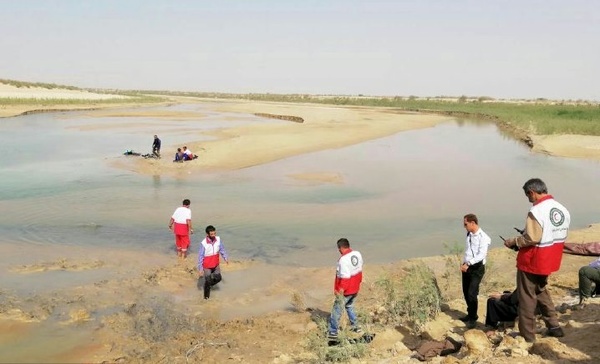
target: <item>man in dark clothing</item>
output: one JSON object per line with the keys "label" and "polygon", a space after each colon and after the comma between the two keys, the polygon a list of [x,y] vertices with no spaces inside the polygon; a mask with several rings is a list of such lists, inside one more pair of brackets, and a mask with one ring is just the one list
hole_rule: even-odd
{"label": "man in dark clothing", "polygon": [[518,298],[516,290],[512,292],[506,291],[502,294],[491,294],[487,301],[487,307],[485,325],[493,329],[498,329],[501,322],[512,322],[513,324],[518,314]]}
{"label": "man in dark clothing", "polygon": [[156,134],[155,136],[154,134],[154,139],[152,147],[153,154],[158,158],[160,158],[161,141]]}

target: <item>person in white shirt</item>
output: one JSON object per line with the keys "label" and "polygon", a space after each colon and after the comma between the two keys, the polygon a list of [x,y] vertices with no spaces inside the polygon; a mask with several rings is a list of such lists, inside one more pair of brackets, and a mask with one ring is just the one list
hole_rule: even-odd
{"label": "person in white shirt", "polygon": [[485,273],[485,265],[488,248],[491,243],[491,238],[478,226],[478,217],[474,214],[466,214],[463,219],[463,225],[467,232],[465,253],[462,260],[462,264],[460,268],[462,273],[462,285],[464,297],[467,305],[467,315],[459,319],[466,323],[466,327],[470,329],[474,328],[478,319],[478,302],[479,286]]}
{"label": "person in white shirt", "polygon": [[169,228],[175,233],[175,243],[178,257],[185,259],[190,245],[190,239],[189,235],[193,234],[192,218],[189,199],[184,199],[181,206],[176,209],[171,218],[169,224]]}
{"label": "person in white shirt", "polygon": [[192,160],[194,156],[192,152],[186,147],[188,146],[183,146],[183,160]]}

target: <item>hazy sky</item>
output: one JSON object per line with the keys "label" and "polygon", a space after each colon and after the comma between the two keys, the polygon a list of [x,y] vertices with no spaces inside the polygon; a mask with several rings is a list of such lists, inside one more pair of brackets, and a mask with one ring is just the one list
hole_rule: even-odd
{"label": "hazy sky", "polygon": [[200,91],[438,96],[443,95],[491,96],[505,98],[531,98],[600,99],[600,0],[509,0],[505,1],[429,0],[362,1],[348,0],[215,0],[209,1],[85,0],[0,0],[0,78],[59,83],[85,87]]}

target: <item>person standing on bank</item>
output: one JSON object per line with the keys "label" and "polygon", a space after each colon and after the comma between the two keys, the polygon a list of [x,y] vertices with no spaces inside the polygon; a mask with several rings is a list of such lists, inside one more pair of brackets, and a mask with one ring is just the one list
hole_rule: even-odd
{"label": "person standing on bank", "polygon": [[354,309],[354,301],[360,289],[360,285],[362,281],[362,273],[363,261],[361,253],[351,249],[347,238],[342,238],[337,241],[337,246],[341,256],[338,261],[336,271],[334,287],[335,300],[330,317],[328,331],[328,338],[336,341],[338,337],[339,323],[342,313],[342,306],[346,310],[351,326],[351,331],[361,334],[362,330],[358,324],[358,319]]}
{"label": "person standing on bank", "polygon": [[197,267],[199,272],[199,278],[204,277],[204,299],[207,300],[210,298],[210,288],[220,282],[222,278],[220,267],[219,255],[221,255],[228,265],[228,256],[224,246],[219,236],[216,235],[216,228],[210,225],[205,228],[206,236],[200,244],[198,263]]}
{"label": "person standing on bank", "polygon": [[546,288],[548,281],[548,276],[560,268],[564,244],[567,238],[570,222],[570,213],[564,206],[555,200],[548,192],[546,184],[540,178],[533,178],[524,183],[523,190],[529,201],[533,204],[527,215],[524,235],[505,240],[505,246],[512,249],[518,247],[517,262],[517,292],[519,300],[518,319],[520,333],[527,342],[535,342],[536,323],[535,312],[537,306],[547,327],[546,336],[561,337],[565,335],[559,324],[552,298]]}
{"label": "person standing on bank", "polygon": [[156,134],[155,136],[154,134],[154,140],[152,146],[152,150],[154,155],[158,158],[160,158],[161,141]]}
{"label": "person standing on bank", "polygon": [[171,218],[169,224],[169,228],[175,233],[175,241],[178,257],[185,259],[187,254],[187,251],[190,245],[190,239],[189,235],[193,234],[193,230],[191,218],[190,199],[184,199],[181,206],[176,209]]}
{"label": "person standing on bank", "polygon": [[463,225],[467,232],[465,253],[463,257],[461,266],[463,294],[467,305],[467,315],[459,319],[465,323],[468,329],[474,328],[478,319],[478,302],[479,286],[485,273],[485,265],[488,248],[491,243],[491,238],[478,226],[478,217],[474,214],[466,214],[463,219]]}

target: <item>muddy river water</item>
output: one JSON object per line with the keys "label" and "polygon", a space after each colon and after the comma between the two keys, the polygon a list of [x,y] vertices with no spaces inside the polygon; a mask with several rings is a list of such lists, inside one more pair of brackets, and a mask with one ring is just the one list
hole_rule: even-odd
{"label": "muddy river water", "polygon": [[[127,128],[84,128],[91,120],[83,113],[38,114],[5,119],[0,122],[0,235],[3,241],[45,244],[114,247],[172,252],[172,236],[166,226],[171,213],[184,198],[191,198],[196,231],[208,224],[215,225],[231,254],[241,259],[253,258],[276,264],[308,266],[329,264],[337,252],[332,247],[337,238],[344,236],[362,250],[370,262],[382,263],[404,258],[445,253],[452,244],[463,244],[462,216],[472,211],[480,217],[481,225],[493,238],[493,245],[500,246],[498,235],[513,235],[512,226],[522,226],[528,203],[521,191],[522,183],[530,177],[540,177],[546,181],[552,194],[572,211],[574,228],[600,221],[600,195],[593,192],[600,178],[600,163],[560,158],[531,153],[525,146],[501,134],[493,124],[451,120],[436,127],[402,133],[348,147],[306,154],[247,169],[180,178],[140,175],[110,167],[110,161],[121,158],[125,149],[148,152],[155,132],[163,138],[163,154],[171,154],[170,147],[190,140],[189,132],[232,125],[285,122],[242,115],[233,116],[211,111],[200,105],[177,105],[169,110],[197,111],[205,115],[197,120],[169,121],[147,117],[93,119],[111,125],[128,124]],[[292,177],[305,174],[335,175],[335,181],[321,184]],[[191,248],[196,249],[199,242],[195,239]]]}

